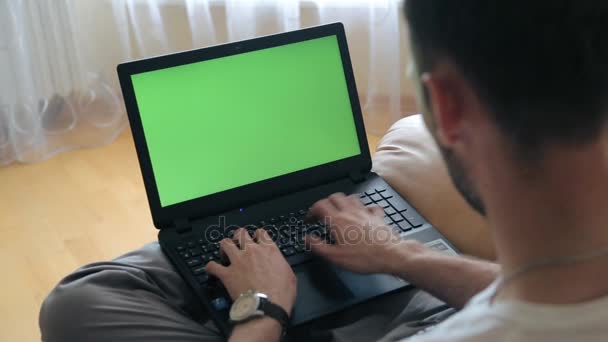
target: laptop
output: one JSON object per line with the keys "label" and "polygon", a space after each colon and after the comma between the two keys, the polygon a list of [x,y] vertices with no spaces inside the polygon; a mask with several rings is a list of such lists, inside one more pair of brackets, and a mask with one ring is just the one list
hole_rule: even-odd
{"label": "laptop", "polygon": [[298,294],[290,325],[292,331],[377,297],[402,290],[410,285],[405,281],[385,274],[361,275],[338,268],[314,256],[303,245],[304,234],[314,234],[331,242],[331,238],[323,222],[310,223],[303,220],[313,203],[334,193],[358,194],[365,205],[379,205],[385,209],[385,222],[404,238],[418,240],[447,253],[457,253],[456,248],[433,227],[404,199],[379,176],[374,174],[343,25],[334,23],[322,26],[119,64],[117,69],[154,224],[159,230],[158,239],[163,251],[200,299],[209,315],[223,333],[229,334],[231,327],[228,318],[230,299],[219,281],[205,273],[205,264],[212,260],[221,261],[218,242],[225,237],[230,237],[239,226],[252,231],[261,226],[269,232],[298,277]]}

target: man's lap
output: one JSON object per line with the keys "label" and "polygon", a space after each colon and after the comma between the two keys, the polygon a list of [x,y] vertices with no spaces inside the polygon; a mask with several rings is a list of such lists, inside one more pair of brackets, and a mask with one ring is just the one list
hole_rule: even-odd
{"label": "man's lap", "polygon": [[[48,342],[57,341],[188,341],[220,341],[219,332],[207,318],[200,303],[191,290],[176,272],[159,247],[158,243],[152,243],[109,262],[94,263],[81,268],[62,280],[46,299],[41,309],[39,321],[43,340]],[[365,341],[376,340],[386,335],[391,339],[408,336],[422,329],[427,323],[421,322],[426,316],[444,308],[441,302],[422,291],[412,290],[389,296],[357,308],[348,313],[356,322],[318,335],[338,341]]]}
{"label": "man's lap", "polygon": [[43,341],[50,341],[141,341],[194,341],[218,336],[213,326],[205,327],[200,323],[204,316],[192,291],[187,287],[162,253],[157,243],[152,243],[110,262],[103,262],[87,265],[62,280],[46,299],[41,309],[39,322]]}

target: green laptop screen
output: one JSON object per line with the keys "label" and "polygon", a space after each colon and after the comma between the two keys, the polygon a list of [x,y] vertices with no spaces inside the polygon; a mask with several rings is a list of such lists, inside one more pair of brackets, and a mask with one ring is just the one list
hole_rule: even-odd
{"label": "green laptop screen", "polygon": [[301,42],[132,75],[132,81],[161,203],[163,207],[361,154],[336,35]]}

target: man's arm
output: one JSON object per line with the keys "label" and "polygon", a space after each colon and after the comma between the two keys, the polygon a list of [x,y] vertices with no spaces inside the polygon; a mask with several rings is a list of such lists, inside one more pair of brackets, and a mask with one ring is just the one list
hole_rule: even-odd
{"label": "man's arm", "polygon": [[[276,245],[265,230],[259,228],[255,233],[255,239],[251,238],[247,230],[241,228],[235,231],[234,236],[236,242],[225,238],[220,243],[220,248],[230,262],[230,266],[224,266],[212,261],[207,264],[206,268],[208,272],[221,280],[232,299],[236,300],[241,294],[251,290],[265,294],[270,301],[284,309],[287,314],[291,313],[296,298],[297,288],[296,276]],[[282,333],[282,327],[278,321],[270,317],[260,317],[236,325],[229,339],[232,342],[279,341]]]}
{"label": "man's arm", "polygon": [[278,321],[268,317],[256,319],[251,321],[239,324],[235,327],[229,339],[229,342],[256,342],[279,341],[282,333],[282,329]]}
{"label": "man's arm", "polygon": [[[337,194],[316,203],[311,210],[311,215],[317,219],[326,219],[337,244],[329,245],[314,237],[307,237],[307,243],[313,251],[342,267],[360,273],[388,273],[401,277],[426,290],[455,307],[460,307],[495,278],[499,270],[498,265],[466,258],[446,256],[430,249],[415,241],[403,241],[389,228],[384,225],[382,208],[365,208],[357,197]],[[291,312],[296,297],[296,279],[292,270],[266,232],[261,229],[256,232],[256,242],[249,237],[247,231],[240,229],[234,233],[240,249],[232,241],[225,239],[220,242],[221,249],[230,260],[230,267],[211,262],[207,266],[207,271],[221,280],[233,299],[247,290],[255,290],[267,294],[270,300],[284,308],[286,312]],[[265,317],[237,325],[230,338],[230,342],[251,341],[279,341],[281,333],[280,323],[271,318]]]}
{"label": "man's arm", "polygon": [[461,308],[475,295],[494,281],[500,272],[500,268],[498,264],[468,257],[446,255],[428,248],[420,244],[417,248],[411,248],[410,244],[404,243],[402,250],[396,251],[395,256],[391,261],[394,265],[394,269],[391,273],[421,288],[455,308]]}
{"label": "man's arm", "polygon": [[326,220],[337,244],[329,245],[314,237],[308,237],[307,240],[313,252],[346,269],[361,273],[386,273],[398,276],[457,308],[462,307],[471,297],[490,284],[497,276],[500,269],[497,264],[464,257],[448,256],[428,248],[413,240],[402,241],[383,221],[383,209],[376,207],[364,207],[357,196],[346,196],[342,194],[336,194],[318,202],[311,208],[311,215],[316,219]]}

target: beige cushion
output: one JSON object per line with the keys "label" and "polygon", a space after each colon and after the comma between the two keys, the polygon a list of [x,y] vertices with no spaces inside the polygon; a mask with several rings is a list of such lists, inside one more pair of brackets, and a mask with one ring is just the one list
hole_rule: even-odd
{"label": "beige cushion", "polygon": [[373,159],[373,169],[404,197],[431,223],[463,253],[489,259],[494,259],[494,253],[486,221],[470,208],[454,187],[448,175],[447,170],[435,143],[423,122],[422,115],[418,114],[404,118],[394,124],[381,140]]}

